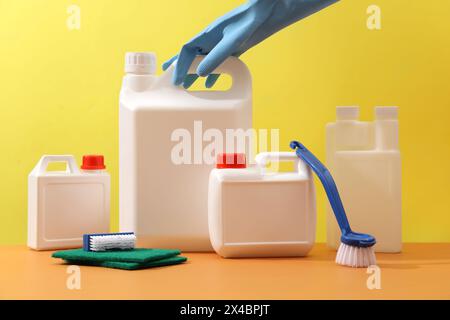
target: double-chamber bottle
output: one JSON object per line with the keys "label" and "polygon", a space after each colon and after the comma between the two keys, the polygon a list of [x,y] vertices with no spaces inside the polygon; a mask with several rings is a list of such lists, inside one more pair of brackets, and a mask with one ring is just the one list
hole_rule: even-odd
{"label": "double-chamber bottle", "polygon": [[[227,130],[245,131],[252,128],[252,91],[251,76],[246,66],[237,58],[228,58],[215,72],[229,74],[233,81],[230,89],[225,91],[191,91],[172,85],[173,66],[160,76],[156,76],[156,56],[151,53],[127,53],[126,58],[125,76],[120,96],[119,127],[120,161],[119,193],[120,209],[120,231],[133,231],[137,234],[138,245],[163,248],[175,248],[185,251],[212,251],[208,228],[208,178],[215,161],[214,155],[223,152],[232,152],[249,153],[250,146],[237,142],[232,150],[225,150]],[[196,58],[189,72],[194,72],[201,58]],[[222,137],[223,141],[214,141]]]}
{"label": "double-chamber bottle", "polygon": [[[342,198],[347,215],[353,229],[374,235],[377,240],[375,248],[376,252],[400,252],[402,247],[401,180],[401,160],[399,148],[398,107],[375,107],[375,121],[371,122],[359,121],[359,107],[337,107],[337,121],[327,125],[326,132],[327,148],[327,165],[335,180]],[[327,242],[330,247],[337,248],[340,242],[340,232],[332,211],[329,206],[327,221]]]}

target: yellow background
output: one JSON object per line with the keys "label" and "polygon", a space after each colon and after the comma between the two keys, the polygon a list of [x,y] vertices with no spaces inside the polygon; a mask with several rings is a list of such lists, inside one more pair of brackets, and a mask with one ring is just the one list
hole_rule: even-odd
{"label": "yellow background", "polygon": [[[252,72],[254,80],[254,120],[256,128],[281,128],[281,146],[286,146],[292,137],[301,140],[320,156],[324,157],[324,125],[335,120],[335,106],[340,105],[360,105],[363,120],[372,120],[373,107],[377,105],[396,105],[400,107],[401,145],[403,160],[403,241],[425,242],[450,241],[450,165],[450,87],[450,1],[442,0],[344,0],[282,31],[242,56]],[[200,31],[215,18],[227,12],[242,2],[233,0],[182,0],[164,1],[142,0],[0,0],[0,173],[0,244],[25,243],[27,215],[27,176],[42,154],[75,154],[79,162],[85,153],[100,153],[105,155],[109,171],[112,175],[112,227],[116,230],[118,223],[118,98],[123,72],[123,59],[125,51],[156,51],[160,63],[175,54],[183,43]],[[381,7],[382,30],[368,30],[366,9],[371,3]],[[81,7],[81,29],[71,31],[66,27],[67,8],[71,3]],[[318,241],[325,241],[325,197],[319,186]]]}

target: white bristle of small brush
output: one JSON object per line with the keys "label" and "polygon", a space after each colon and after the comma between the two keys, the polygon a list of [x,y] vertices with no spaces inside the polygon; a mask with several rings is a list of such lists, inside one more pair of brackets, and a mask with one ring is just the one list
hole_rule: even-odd
{"label": "white bristle of small brush", "polygon": [[118,234],[116,235],[104,235],[94,236],[90,238],[90,251],[103,251],[116,249],[120,250],[135,249],[136,237],[134,234]]}
{"label": "white bristle of small brush", "polygon": [[372,265],[376,265],[376,259],[374,249],[373,247],[357,247],[348,245],[341,243],[337,253],[336,259],[336,263],[341,265],[359,268],[364,268],[368,267]]}

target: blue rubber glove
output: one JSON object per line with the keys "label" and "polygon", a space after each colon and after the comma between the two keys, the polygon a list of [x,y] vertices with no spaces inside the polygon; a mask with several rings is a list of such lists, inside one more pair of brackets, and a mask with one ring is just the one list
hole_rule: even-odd
{"label": "blue rubber glove", "polygon": [[[339,0],[249,0],[249,1],[216,20],[202,32],[183,46],[180,53],[163,64],[164,71],[177,59],[177,62],[173,76],[173,85],[182,85],[187,89],[200,76],[208,76],[205,85],[208,89],[213,86],[219,75],[210,73],[230,56],[238,57],[249,49],[283,28],[324,8]],[[194,59],[198,55],[206,55],[198,67],[195,74],[187,74]]]}

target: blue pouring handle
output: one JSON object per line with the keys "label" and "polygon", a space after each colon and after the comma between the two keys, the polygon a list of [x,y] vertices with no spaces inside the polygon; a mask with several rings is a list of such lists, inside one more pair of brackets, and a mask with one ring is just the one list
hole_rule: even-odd
{"label": "blue pouring handle", "polygon": [[289,146],[296,152],[297,156],[309,165],[319,178],[324,188],[331,206],[335,215],[336,219],[341,230],[341,242],[342,242],[348,245],[360,247],[368,247],[373,246],[376,242],[375,238],[371,235],[358,233],[352,231],[343,206],[337,187],[331,174],[327,168],[321,163],[319,159],[312,154],[304,145],[297,141],[292,141]]}

